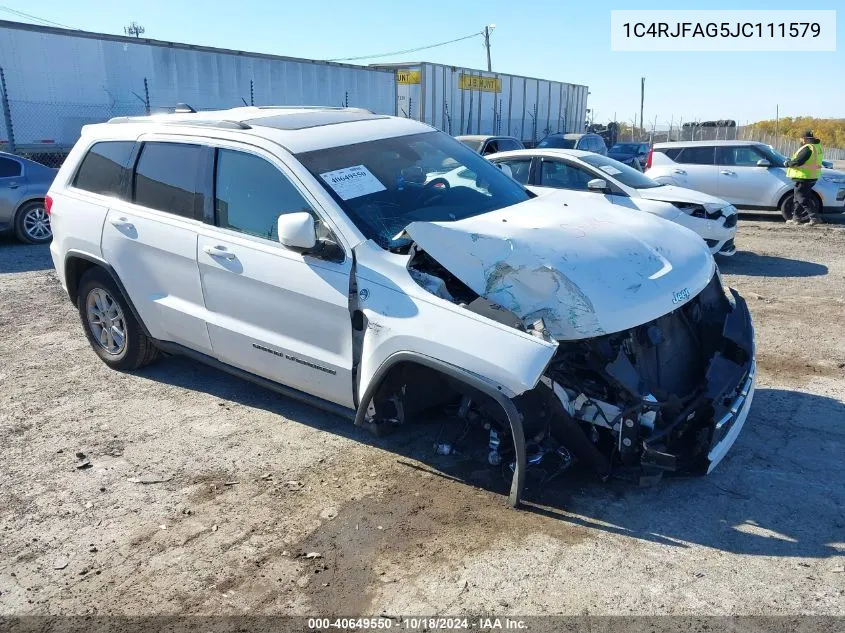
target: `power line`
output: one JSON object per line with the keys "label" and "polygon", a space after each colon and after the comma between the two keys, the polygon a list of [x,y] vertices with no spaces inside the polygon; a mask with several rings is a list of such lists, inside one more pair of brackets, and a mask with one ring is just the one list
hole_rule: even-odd
{"label": "power line", "polygon": [[81,30],[74,27],[43,18],[10,8],[0,4],[0,10],[8,12],[17,15],[17,16],[33,20],[46,24],[74,30]]}
{"label": "power line", "polygon": [[484,35],[482,30],[465,36],[442,42],[425,46],[386,53],[367,55],[352,57],[331,59],[326,61],[340,62],[345,61],[355,61],[365,59],[372,59],[382,57],[386,57],[407,54],[442,46]]}

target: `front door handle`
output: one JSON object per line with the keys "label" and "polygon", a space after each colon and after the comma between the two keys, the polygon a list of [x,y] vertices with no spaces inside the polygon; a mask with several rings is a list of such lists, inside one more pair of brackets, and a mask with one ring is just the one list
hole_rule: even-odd
{"label": "front door handle", "polygon": [[236,257],[234,253],[228,251],[225,247],[221,246],[205,246],[203,250],[207,254],[212,257],[224,259],[230,261],[234,260]]}
{"label": "front door handle", "polygon": [[15,182],[12,182],[8,183],[8,188],[11,189],[16,189],[19,187],[19,183]]}
{"label": "front door handle", "polygon": [[131,228],[133,227],[132,223],[128,221],[124,216],[119,218],[111,219],[110,222],[114,227],[119,228]]}
{"label": "front door handle", "polygon": [[685,171],[681,169],[675,169],[674,172],[676,174],[682,175],[686,175],[686,171]]}
{"label": "front door handle", "polygon": [[735,172],[728,170],[722,170],[719,172],[723,175],[729,176],[733,176],[736,175]]}

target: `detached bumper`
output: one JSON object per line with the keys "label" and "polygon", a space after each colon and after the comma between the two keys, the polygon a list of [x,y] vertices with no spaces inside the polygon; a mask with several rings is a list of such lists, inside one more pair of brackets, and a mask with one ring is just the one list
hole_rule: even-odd
{"label": "detached bumper", "polygon": [[738,437],[748,415],[756,387],[756,359],[754,359],[746,379],[732,401],[728,412],[723,415],[715,424],[711,448],[707,456],[708,464],[706,473],[712,472],[729,451]]}
{"label": "detached bumper", "polygon": [[707,474],[713,471],[734,444],[746,421],[755,392],[757,367],[753,325],[746,303],[735,291],[731,289],[736,305],[725,319],[722,334],[724,341],[723,349],[710,359],[705,378],[704,393],[665,430],[643,441],[642,465],[665,471],[693,474]]}

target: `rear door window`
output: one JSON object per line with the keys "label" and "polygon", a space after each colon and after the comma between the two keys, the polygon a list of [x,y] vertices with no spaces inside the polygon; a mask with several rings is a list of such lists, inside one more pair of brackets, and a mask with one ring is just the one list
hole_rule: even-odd
{"label": "rear door window", "polygon": [[8,158],[0,158],[0,178],[20,177],[23,168],[19,162]]}
{"label": "rear door window", "polygon": [[72,186],[90,192],[110,196],[122,196],[125,190],[124,185],[128,182],[131,156],[135,145],[134,141],[103,141],[93,145],[84,158],[75,176]]}
{"label": "rear door window", "polygon": [[691,146],[683,149],[675,161],[682,164],[715,165],[715,146]]}
{"label": "rear door window", "polygon": [[146,142],[143,147],[135,171],[133,200],[136,204],[153,209],[168,212],[182,217],[201,220],[204,198],[203,191],[199,184],[199,176],[205,149],[199,145],[163,142]]}

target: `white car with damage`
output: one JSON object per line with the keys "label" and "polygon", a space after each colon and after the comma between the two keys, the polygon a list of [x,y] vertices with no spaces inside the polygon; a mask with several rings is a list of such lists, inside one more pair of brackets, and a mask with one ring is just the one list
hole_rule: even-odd
{"label": "white car with damage", "polygon": [[[111,368],[130,371],[155,360],[162,352],[187,356],[379,429],[409,421],[421,410],[461,403],[461,414],[490,428],[490,463],[509,465],[514,473],[509,500],[517,504],[527,469],[545,449],[573,455],[605,477],[614,470],[650,477],[666,472],[707,473],[723,458],[743,426],[753,397],[756,366],[753,327],[744,300],[723,284],[713,259],[698,236],[670,221],[588,200],[565,207],[552,195],[536,197],[469,148],[423,123],[353,109],[244,107],[225,111],[121,119],[87,127],[58,174],[47,198],[54,236],[50,249],[59,279],[77,308],[92,349]],[[451,185],[439,175],[459,168],[474,172],[476,186]]]}
{"label": "white car with damage", "polygon": [[680,224],[694,231],[706,242],[711,253],[729,257],[736,253],[735,238],[737,227],[737,211],[734,206],[723,200],[698,191],[655,181],[639,171],[609,157],[586,151],[558,149],[533,149],[502,152],[486,157],[496,164],[508,166],[513,177],[536,193],[554,189],[567,191],[574,205],[586,198],[600,199],[619,207],[641,210]]}

